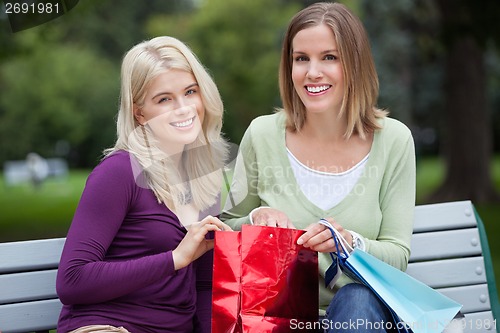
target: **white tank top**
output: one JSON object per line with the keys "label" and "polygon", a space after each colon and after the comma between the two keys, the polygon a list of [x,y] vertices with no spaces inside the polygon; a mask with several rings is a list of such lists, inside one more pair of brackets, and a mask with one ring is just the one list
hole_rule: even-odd
{"label": "white tank top", "polygon": [[354,166],[348,170],[337,173],[325,172],[313,169],[301,163],[287,148],[288,157],[297,182],[301,190],[310,201],[315,205],[325,211],[331,209],[339,203],[350,193],[362,174],[369,156],[369,153],[359,162]]}

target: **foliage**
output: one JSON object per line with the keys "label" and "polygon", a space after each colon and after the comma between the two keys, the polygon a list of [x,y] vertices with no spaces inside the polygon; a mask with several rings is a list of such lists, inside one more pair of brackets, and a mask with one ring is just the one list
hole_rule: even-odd
{"label": "foliage", "polygon": [[79,2],[77,7],[64,16],[63,20],[55,21],[51,24],[42,26],[42,30],[47,29],[57,29],[60,33],[60,42],[67,42],[91,48],[95,50],[103,56],[110,59],[119,64],[124,53],[135,44],[147,38],[145,31],[145,27],[149,18],[156,13],[169,12],[181,12],[192,8],[192,0],[147,0],[147,2],[139,1],[105,0],[86,0]]}
{"label": "foliage", "polygon": [[[4,63],[0,70],[2,92],[0,96],[0,160],[11,159],[23,159],[27,153],[35,149],[44,156],[53,156],[57,154],[55,147],[57,142],[65,142],[81,155],[87,153],[95,159],[104,144],[112,139],[114,134],[113,117],[115,113],[118,74],[115,65],[97,56],[92,50],[50,43],[44,44],[38,42],[31,31],[26,31],[19,38],[19,42],[32,51],[28,54],[19,56]],[[97,141],[93,147],[84,148],[92,140]],[[99,82],[100,88],[96,89],[94,82]],[[95,140],[101,138],[104,142]]]}
{"label": "foliage", "polygon": [[[148,0],[147,5],[140,1],[102,0],[84,0],[66,14],[41,26],[14,34],[9,32],[6,17],[0,19],[0,54],[0,160],[23,158],[30,150],[53,155],[58,142],[70,142],[73,154],[70,158],[73,166],[88,167],[95,165],[102,149],[111,146],[114,140],[114,117],[118,102],[118,69],[124,52],[141,40],[158,35],[172,35],[188,43],[213,75],[222,95],[226,108],[224,130],[232,141],[237,143],[250,121],[256,116],[273,112],[273,108],[280,105],[277,77],[281,39],[288,20],[298,9],[316,1],[312,0],[168,0]],[[442,47],[438,11],[434,0],[404,0],[392,1],[342,0],[360,16],[369,33],[381,82],[380,106],[389,108],[392,115],[411,125],[420,153],[439,153],[441,130],[440,115],[443,109],[442,86]],[[497,40],[498,30],[485,26],[485,43],[488,47],[489,94],[494,129],[500,129],[499,56],[489,41]],[[494,27],[498,11],[498,0],[487,0],[483,2],[469,2],[474,7],[469,14],[476,20],[484,14],[487,24]],[[496,131],[496,151],[500,146],[500,131]]]}
{"label": "foliage", "polygon": [[287,22],[299,8],[297,4],[280,1],[257,0],[253,1],[239,0],[232,0],[229,7],[226,0],[211,0],[202,3],[201,7],[183,15],[164,15],[153,18],[149,25],[148,31],[151,35],[170,34],[188,42],[194,51],[213,76],[219,88],[224,101],[226,110],[224,132],[235,142],[239,142],[244,131],[252,119],[259,115],[272,113],[274,108],[280,104],[278,86],[278,70],[282,36]]}
{"label": "foliage", "polygon": [[498,28],[498,15],[500,12],[500,2],[496,0],[484,0],[480,2],[474,2],[467,0],[439,0],[438,2],[444,11],[452,12],[452,19],[444,21],[442,25],[440,41],[441,39],[447,47],[451,47],[456,40],[468,35],[475,39],[484,49],[492,39],[500,46],[500,31]]}
{"label": "foliage", "polygon": [[[55,147],[69,146],[71,150],[67,157],[73,166],[95,166],[103,149],[113,145],[116,130],[114,121],[117,110],[119,90],[119,68],[123,53],[134,44],[146,38],[144,31],[145,23],[152,13],[167,10],[164,0],[149,0],[147,5],[139,1],[125,2],[114,0],[87,0],[81,2],[67,14],[34,28],[13,34],[4,29],[0,30],[0,111],[0,163],[12,159],[22,159],[32,150],[47,158],[59,153]],[[171,0],[168,5],[169,10],[184,10],[191,7],[191,1]]]}

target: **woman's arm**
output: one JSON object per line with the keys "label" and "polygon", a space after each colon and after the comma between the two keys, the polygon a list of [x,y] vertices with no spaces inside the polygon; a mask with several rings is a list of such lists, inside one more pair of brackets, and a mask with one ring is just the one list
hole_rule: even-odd
{"label": "woman's arm", "polygon": [[370,253],[393,266],[402,270],[406,269],[410,254],[410,245],[413,228],[413,223],[415,203],[416,176],[415,155],[414,142],[409,130],[405,140],[401,140],[400,144],[395,146],[391,155],[392,161],[390,169],[385,172],[391,177],[384,178],[380,199],[380,207],[382,215],[382,219],[379,234],[376,240],[366,240],[366,250]]}
{"label": "woman's arm", "polygon": [[69,231],[63,251],[58,272],[56,285],[59,297],[64,304],[81,304],[103,302],[122,296],[146,286],[163,277],[175,273],[172,257],[172,251],[125,261],[105,261],[105,256],[127,213],[134,198],[136,187],[132,173],[128,156],[120,156],[110,156],[94,169],[88,179]]}
{"label": "woman's arm", "polygon": [[230,189],[226,198],[224,209],[221,215],[222,220],[235,230],[240,230],[243,224],[250,224],[250,220],[248,214],[255,208],[261,206],[261,201],[258,192],[258,171],[256,155],[252,144],[251,127],[249,127],[242,138],[235,166]]}

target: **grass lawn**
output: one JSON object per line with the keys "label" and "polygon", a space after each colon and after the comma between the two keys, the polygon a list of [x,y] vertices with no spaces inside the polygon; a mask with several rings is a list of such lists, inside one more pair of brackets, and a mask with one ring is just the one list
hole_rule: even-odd
{"label": "grass lawn", "polygon": [[0,242],[43,238],[64,237],[69,226],[89,172],[88,170],[74,170],[69,173],[68,177],[59,179],[48,179],[37,191],[29,184],[10,186],[5,185],[3,175],[0,179]]}
{"label": "grass lawn", "polygon": [[[89,170],[73,170],[66,179],[49,180],[38,190],[33,189],[29,184],[11,187],[5,185],[3,177],[0,177],[0,242],[65,236],[85,183]],[[417,170],[417,203],[421,203],[425,197],[440,185],[444,174],[444,166],[439,158],[425,158],[418,161]],[[495,240],[500,234],[500,203],[493,205],[475,205],[485,225],[487,231],[491,253],[497,279],[500,277],[500,241]],[[500,192],[500,155],[494,161],[492,171],[496,187]]]}

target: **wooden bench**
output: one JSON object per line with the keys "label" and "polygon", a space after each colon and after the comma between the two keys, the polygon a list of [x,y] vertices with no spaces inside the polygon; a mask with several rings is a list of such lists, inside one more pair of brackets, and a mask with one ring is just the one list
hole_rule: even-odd
{"label": "wooden bench", "polygon": [[499,319],[499,312],[500,308],[490,252],[483,223],[470,201],[452,202],[417,206],[415,212],[414,232],[411,245],[412,251],[407,273],[463,305],[461,312],[465,317],[464,323],[464,332],[497,332],[495,319]]}
{"label": "wooden bench", "polygon": [[[491,333],[496,332],[495,319],[499,318],[498,313],[500,309],[489,249],[483,224],[470,201],[416,206],[414,233],[412,241],[412,254],[407,272],[411,275],[460,303],[464,305],[462,311],[465,316],[465,332],[478,332]],[[0,329],[2,333],[25,332],[40,332],[55,329],[61,307],[55,291],[55,278],[58,264],[65,238],[15,242],[0,244]]]}
{"label": "wooden bench", "polygon": [[1,333],[18,332],[44,332],[56,327],[59,314],[62,306],[56,294],[55,285],[56,274],[65,238],[52,239],[14,242],[0,244],[0,329]]}

